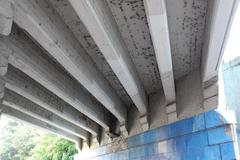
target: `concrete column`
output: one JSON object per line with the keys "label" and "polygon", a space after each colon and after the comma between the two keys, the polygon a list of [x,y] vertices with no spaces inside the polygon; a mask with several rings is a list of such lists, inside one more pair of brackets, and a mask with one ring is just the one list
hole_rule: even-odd
{"label": "concrete column", "polygon": [[0,0],[0,35],[5,35],[5,36],[10,34],[13,21],[13,6],[9,0]]}
{"label": "concrete column", "polygon": [[129,136],[128,135],[128,133],[126,123],[124,124],[120,124],[120,128],[121,134],[125,137]]}
{"label": "concrete column", "polygon": [[148,118],[149,118],[147,114],[146,114],[142,116],[140,116],[140,123],[143,131],[147,131],[149,128],[149,122]]}
{"label": "concrete column", "polygon": [[[215,77],[210,80],[204,83],[203,84],[203,105],[204,111],[208,111],[214,109],[218,107],[218,97],[219,99],[218,92],[218,77]],[[224,105],[223,103],[222,105]]]}
{"label": "concrete column", "polygon": [[169,104],[166,106],[166,110],[167,118],[168,123],[171,123],[177,121],[177,115],[176,106],[176,102]]}

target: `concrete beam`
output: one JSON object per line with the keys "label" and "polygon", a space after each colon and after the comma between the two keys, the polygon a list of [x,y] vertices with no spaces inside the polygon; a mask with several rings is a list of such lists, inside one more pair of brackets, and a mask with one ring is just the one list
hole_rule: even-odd
{"label": "concrete beam", "polygon": [[0,0],[0,34],[4,35],[8,35],[10,34],[13,21],[13,6],[9,0]]}
{"label": "concrete beam", "polygon": [[10,55],[11,51],[5,44],[1,43],[0,43],[0,76],[4,76],[7,72],[8,64],[9,53]]}
{"label": "concrete beam", "polygon": [[9,63],[23,72],[46,88],[66,102],[96,122],[101,126],[107,130],[110,130],[105,120],[104,110],[100,104],[84,89],[74,80],[72,79],[66,74],[58,68],[56,66],[52,61],[49,61],[49,57],[46,57],[45,53],[35,44],[18,28],[15,25],[12,30],[12,34],[10,36],[6,37],[1,41],[12,50],[12,54],[10,54],[9,59]]}
{"label": "concrete beam", "polygon": [[86,141],[89,137],[89,133],[73,124],[63,119],[62,119],[51,112],[50,112],[43,108],[37,105],[25,98],[11,91],[6,89],[5,92],[3,100],[3,104],[17,110],[25,113],[33,117],[45,122],[49,124],[65,131],[81,138]]}
{"label": "concrete beam", "polygon": [[[0,76],[0,100],[3,98],[4,94],[5,86],[5,80],[3,79],[4,78]],[[1,105],[1,101],[0,101],[0,105]]]}
{"label": "concrete beam", "polygon": [[52,112],[63,119],[64,119],[82,128],[89,132],[95,136],[98,134],[98,125],[74,108],[53,94],[26,75],[20,71],[9,65],[8,71],[6,77],[5,75],[6,84],[6,88],[30,100],[36,104],[49,111]]}
{"label": "concrete beam", "polygon": [[202,86],[200,70],[198,69],[191,72],[187,75],[182,77],[176,81],[176,99],[177,109],[176,107],[177,113],[177,120],[185,119],[204,112],[203,99],[203,90]]}
{"label": "concrete beam", "polygon": [[202,57],[201,71],[202,77],[202,82],[206,82],[218,75],[218,72],[225,46],[227,42],[228,37],[234,14],[238,5],[239,1],[239,0],[216,0],[212,1],[209,1],[208,6],[209,6],[206,24],[205,35]]}
{"label": "concrete beam", "polygon": [[107,5],[105,1],[97,0],[69,0],[72,6],[88,30],[88,31],[101,51],[107,61],[129,95],[138,109],[141,115],[145,115],[147,112],[148,103],[147,101],[147,97],[142,84],[138,76],[137,72],[126,47],[122,39],[110,10]]}
{"label": "concrete beam", "polygon": [[167,103],[171,103],[175,101],[176,100],[175,87],[173,72],[172,61],[171,48],[170,44],[169,33],[167,15],[165,0],[144,0],[144,4],[149,26],[155,52],[162,82],[163,88]]}
{"label": "concrete beam", "polygon": [[75,142],[79,142],[81,139],[78,137],[53,126],[52,126],[45,122],[37,119],[33,117],[28,115],[28,114],[22,112],[14,109],[4,105],[2,107],[2,112],[3,116],[4,114],[11,117],[12,118],[34,126],[34,127],[38,127],[37,128],[52,132],[53,133],[63,137],[71,141]]}
{"label": "concrete beam", "polygon": [[126,109],[124,105],[116,93],[100,72],[96,68],[96,67],[90,57],[81,46],[66,25],[61,19],[58,14],[54,12],[54,9],[43,0],[36,1],[26,0],[15,0],[15,13],[14,20],[19,26],[25,30],[44,48],[79,82],[117,118],[120,122],[124,122],[126,119]]}

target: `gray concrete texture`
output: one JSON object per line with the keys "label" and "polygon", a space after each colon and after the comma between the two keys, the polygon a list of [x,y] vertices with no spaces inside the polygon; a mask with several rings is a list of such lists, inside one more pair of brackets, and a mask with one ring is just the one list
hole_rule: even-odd
{"label": "gray concrete texture", "polygon": [[218,107],[218,88],[217,83],[218,65],[221,60],[222,54],[220,48],[224,48],[238,0],[231,0],[226,4],[225,0],[114,0],[4,0],[0,0],[0,75],[1,82],[0,99],[3,104],[0,108],[1,112],[56,133],[78,142],[80,147],[95,147],[117,141],[163,125],[175,122]]}

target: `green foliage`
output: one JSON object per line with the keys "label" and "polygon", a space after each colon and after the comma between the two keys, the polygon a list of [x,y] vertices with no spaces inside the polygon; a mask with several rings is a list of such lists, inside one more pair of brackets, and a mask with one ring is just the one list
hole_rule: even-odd
{"label": "green foliage", "polygon": [[75,146],[75,144],[67,140],[54,135],[40,132],[33,128],[11,120],[6,126],[2,135],[0,135],[0,160],[73,160],[73,155],[77,153]]}
{"label": "green foliage", "polygon": [[75,148],[75,144],[69,141],[62,138],[58,137],[48,134],[46,134],[39,139],[39,142],[36,147],[32,150],[33,154],[33,156],[32,154],[33,159],[46,160],[73,160],[73,155],[77,153],[77,151]]}
{"label": "green foliage", "polygon": [[1,142],[2,142],[0,150],[0,159],[3,160],[23,160],[26,158],[25,157],[29,156],[30,151],[34,148],[35,144],[34,141],[34,137],[37,137],[38,135],[35,129],[29,127],[15,121],[9,121],[8,124],[5,129],[3,135],[1,135]]}

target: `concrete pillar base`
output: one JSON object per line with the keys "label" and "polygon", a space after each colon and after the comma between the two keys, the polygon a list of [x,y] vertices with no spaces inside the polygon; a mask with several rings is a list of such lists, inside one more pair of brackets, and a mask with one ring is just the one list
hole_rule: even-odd
{"label": "concrete pillar base", "polygon": [[121,133],[124,137],[128,137],[128,132],[126,126],[126,124],[121,124],[120,127],[120,131]]}
{"label": "concrete pillar base", "polygon": [[96,136],[95,136],[91,138],[91,147],[99,147],[100,146],[100,142],[98,137]]}
{"label": "concrete pillar base", "polygon": [[89,140],[85,140],[83,141],[82,142],[82,148],[86,149],[90,149],[90,141]]}
{"label": "concrete pillar base", "polygon": [[143,131],[147,131],[149,128],[148,116],[146,115],[144,115],[140,117],[140,120],[141,126],[143,130]]}
{"label": "concrete pillar base", "polygon": [[83,141],[81,140],[77,141],[79,142],[75,142],[76,146],[76,148],[79,154],[82,150],[83,148]]}
{"label": "concrete pillar base", "polygon": [[166,107],[166,112],[168,120],[168,123],[176,122],[177,120],[176,104],[175,102],[174,103],[168,104]]}
{"label": "concrete pillar base", "polygon": [[203,86],[203,99],[204,97],[203,103],[204,111],[207,111],[217,108],[218,104],[218,79],[212,79],[214,80],[210,80],[210,82],[204,83]]}

